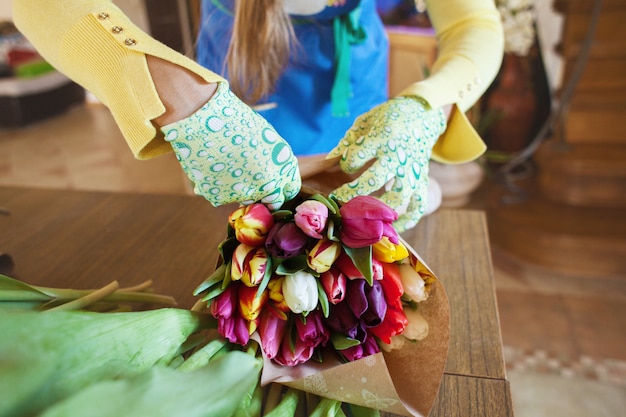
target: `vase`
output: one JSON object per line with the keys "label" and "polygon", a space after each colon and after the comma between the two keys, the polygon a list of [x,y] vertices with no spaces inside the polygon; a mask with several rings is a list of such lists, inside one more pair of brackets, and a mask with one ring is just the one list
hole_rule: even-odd
{"label": "vase", "polygon": [[439,184],[441,188],[441,207],[461,207],[465,205],[470,201],[471,195],[480,185],[484,178],[484,173],[482,168],[477,161],[462,164],[452,165],[443,164],[431,161],[430,166],[430,176],[434,178]]}
{"label": "vase", "polygon": [[516,152],[525,148],[530,142],[536,126],[537,110],[538,105],[536,95],[534,90],[530,63],[528,57],[510,53],[506,53],[503,58],[503,62],[496,85],[489,91],[485,101],[485,114],[491,113],[495,121],[488,129],[485,138],[489,149],[508,152]]}

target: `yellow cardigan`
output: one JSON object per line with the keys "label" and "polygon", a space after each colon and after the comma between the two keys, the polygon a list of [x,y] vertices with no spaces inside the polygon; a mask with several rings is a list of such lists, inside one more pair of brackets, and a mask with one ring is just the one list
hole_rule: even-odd
{"label": "yellow cardigan", "polygon": [[198,74],[208,82],[225,81],[221,77],[152,38],[132,23],[122,11],[109,0],[14,0],[13,11],[14,23],[51,65],[91,92],[109,108],[134,155],[140,159],[148,159],[161,154],[172,151],[171,145],[163,140],[162,136],[151,121],[165,112],[165,108],[155,89],[145,58],[146,54],[158,57],[189,69]]}
{"label": "yellow cardigan", "polygon": [[502,59],[504,47],[504,37],[499,13],[493,0],[426,0],[427,10],[438,40],[438,56],[426,79],[415,83],[402,90],[398,95],[414,95],[424,97],[433,108],[438,108],[448,104],[455,104],[445,132],[438,140],[433,148],[432,160],[445,163],[461,163],[474,160],[485,151],[486,146],[464,114],[478,99],[485,91],[498,73]]}
{"label": "yellow cardigan", "polygon": [[[145,58],[147,54],[175,63],[196,73],[208,82],[225,81],[219,76],[147,35],[131,22],[124,13],[109,0],[13,0],[13,18],[16,25],[49,63],[91,92],[110,109],[132,152],[138,159],[147,159],[172,150],[151,121],[166,111],[152,81]],[[499,69],[503,51],[503,37],[499,16],[492,0],[432,0],[427,2],[429,14],[439,41],[439,55],[428,78],[407,87],[399,95],[417,95],[426,99],[433,108],[455,103],[447,129],[433,149],[433,159],[441,162],[456,163],[473,160],[484,151],[485,146],[463,114],[487,88]]]}

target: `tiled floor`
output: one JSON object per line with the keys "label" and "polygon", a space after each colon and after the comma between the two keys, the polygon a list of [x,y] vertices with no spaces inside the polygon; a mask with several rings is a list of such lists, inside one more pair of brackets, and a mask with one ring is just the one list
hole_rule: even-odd
{"label": "tiled floor", "polygon": [[[594,415],[608,416],[623,415],[626,389],[626,277],[590,277],[562,275],[521,261],[492,246],[494,269],[503,339],[517,416],[582,416],[588,410],[604,410]],[[158,193],[189,193],[187,183],[174,157],[167,155],[148,161],[136,161],[130,154],[108,111],[99,104],[75,107],[61,116],[17,129],[0,128],[0,185],[9,185]],[[587,398],[577,409],[581,414],[572,413],[566,406],[556,413],[551,397],[568,396],[567,404],[579,404],[581,392],[594,393],[596,400]],[[478,191],[470,204],[471,208],[481,208],[483,202]],[[493,186],[485,182],[484,187]]]}

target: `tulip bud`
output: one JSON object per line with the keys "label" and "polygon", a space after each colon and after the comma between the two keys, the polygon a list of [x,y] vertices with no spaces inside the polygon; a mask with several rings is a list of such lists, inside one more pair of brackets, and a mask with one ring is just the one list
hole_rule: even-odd
{"label": "tulip bud", "polygon": [[294,345],[291,345],[290,336],[283,337],[280,349],[274,360],[279,364],[285,366],[294,366],[307,361],[311,358],[314,352],[315,348],[306,344],[305,342],[296,337]]}
{"label": "tulip bud", "polygon": [[251,204],[253,205],[243,206],[235,210],[229,217],[228,221],[235,231],[235,235],[238,241],[247,245],[256,247],[264,244],[268,232],[274,223],[272,215],[268,208],[262,204]]}
{"label": "tulip bud", "polygon": [[260,247],[253,247],[242,243],[236,247],[233,254],[231,272],[231,277],[233,281],[241,280],[245,285],[250,287],[258,285],[263,279],[267,268],[269,264],[269,258],[265,249]]}
{"label": "tulip bud", "polygon": [[314,347],[326,345],[330,338],[330,334],[328,330],[324,325],[323,320],[323,313],[318,310],[313,310],[308,314],[304,320],[297,318],[295,321],[297,334],[298,338],[304,342],[308,346]]}
{"label": "tulip bud", "polygon": [[406,247],[399,241],[396,245],[390,241],[388,237],[384,236],[381,240],[372,245],[373,257],[383,262],[390,263],[400,261],[408,257],[408,251]]}
{"label": "tulip bud", "polygon": [[271,228],[267,236],[265,243],[267,250],[275,256],[281,258],[289,258],[304,253],[304,249],[309,239],[299,227],[293,222],[278,222]]}
{"label": "tulip bud", "polygon": [[429,331],[429,327],[428,323],[421,313],[416,309],[406,308],[405,312],[408,322],[408,323],[402,334],[405,338],[412,340],[422,340],[427,336]]}
{"label": "tulip bud", "polygon": [[321,274],[320,281],[330,303],[332,304],[336,304],[342,301],[345,297],[346,285],[346,279],[343,273],[340,272],[337,268],[331,267],[329,270]]}
{"label": "tulip bud", "polygon": [[299,271],[292,275],[288,275],[284,277],[282,288],[283,295],[286,303],[289,307],[291,311],[297,314],[302,313],[306,313],[314,309],[317,305],[319,300],[318,295],[317,282],[315,277],[309,273],[303,271]]}
{"label": "tulip bud", "polygon": [[268,292],[264,291],[259,295],[257,295],[258,291],[258,287],[250,287],[243,285],[245,286],[240,286],[239,293],[239,310],[243,318],[250,321],[256,320],[268,298]]}
{"label": "tulip bud", "polygon": [[289,308],[286,303],[284,297],[282,290],[282,286],[284,281],[284,276],[274,275],[268,283],[269,298],[272,302],[273,306],[278,310],[282,312],[288,312]]}
{"label": "tulip bud", "polygon": [[390,207],[383,202],[376,198],[371,196],[356,196],[343,205],[340,209],[340,213],[342,217],[342,226],[340,236],[343,243],[347,246],[353,248],[365,247],[373,244],[381,240],[383,236],[387,236],[392,243],[399,243],[398,235],[393,226],[393,222],[398,219],[398,214]]}
{"label": "tulip bud", "polygon": [[307,264],[312,270],[318,273],[322,273],[328,271],[332,265],[341,253],[341,243],[324,239],[317,242],[313,248],[308,251],[307,256]]}
{"label": "tulip bud", "polygon": [[259,317],[258,333],[261,340],[261,346],[267,358],[272,359],[277,355],[287,327],[287,321],[280,318],[268,310],[264,310]]}
{"label": "tulip bud", "polygon": [[322,239],[322,233],[326,225],[328,216],[328,210],[327,206],[320,202],[315,200],[307,200],[296,207],[294,216],[295,224],[307,235],[317,239]]}
{"label": "tulip bud", "polygon": [[428,292],[426,291],[426,287],[424,279],[419,274],[410,264],[400,264],[398,267],[405,294],[413,301],[418,302],[425,301],[428,297]]}

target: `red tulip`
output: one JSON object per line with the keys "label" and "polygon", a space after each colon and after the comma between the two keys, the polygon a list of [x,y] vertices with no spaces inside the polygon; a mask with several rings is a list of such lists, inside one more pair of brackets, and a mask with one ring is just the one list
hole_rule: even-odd
{"label": "red tulip", "polygon": [[338,269],[332,266],[329,270],[321,274],[320,279],[321,284],[328,299],[331,304],[336,304],[342,301],[345,297],[346,285],[346,279],[344,274]]}

